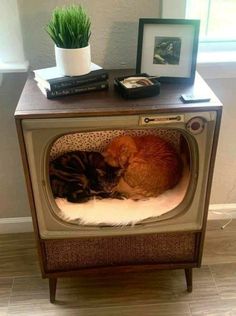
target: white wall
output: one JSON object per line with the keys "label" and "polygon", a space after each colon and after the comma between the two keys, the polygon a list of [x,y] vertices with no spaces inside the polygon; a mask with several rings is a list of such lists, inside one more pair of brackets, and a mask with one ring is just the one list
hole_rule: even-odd
{"label": "white wall", "polygon": [[216,159],[211,196],[211,204],[225,204],[236,203],[236,144],[235,140],[236,136],[236,73],[234,78],[210,79],[206,80],[211,88],[219,98],[223,104],[223,111],[220,134]]}
{"label": "white wall", "polygon": [[26,192],[26,188],[23,173],[23,169],[21,161],[17,137],[14,119],[14,114],[17,103],[25,82],[26,74],[19,73],[17,74],[3,74],[3,81],[0,87],[0,147],[1,149],[0,162],[0,218],[28,216],[30,213]]}
{"label": "white wall", "polygon": [[23,51],[21,31],[20,26],[20,22],[18,8],[16,0],[0,0],[0,12],[5,13],[1,15],[0,22],[1,35],[0,48],[0,62],[9,62],[13,63],[22,62],[25,60]]}
{"label": "white wall", "polygon": [[[160,7],[159,0],[92,0],[77,0],[72,3],[79,3],[84,7],[91,18],[92,25],[91,48],[92,60],[105,68],[131,68],[135,66],[138,28],[138,21],[140,17],[154,17],[158,18],[160,15]],[[53,43],[43,28],[49,21],[53,7],[71,3],[73,1],[59,0],[46,0],[36,1],[18,0],[19,7],[21,18],[26,58],[29,60],[32,69],[41,68],[55,64]]]}

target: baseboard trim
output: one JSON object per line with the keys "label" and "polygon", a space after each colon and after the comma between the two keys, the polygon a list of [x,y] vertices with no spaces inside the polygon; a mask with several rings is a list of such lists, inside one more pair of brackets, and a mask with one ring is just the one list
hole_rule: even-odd
{"label": "baseboard trim", "polygon": [[[17,217],[15,218],[0,218],[0,234],[17,233],[33,232],[32,218],[30,217]],[[236,218],[236,203],[233,203],[229,204],[211,204],[209,207],[209,211],[208,220],[221,219]]]}
{"label": "baseboard trim", "polygon": [[231,203],[229,204],[210,204],[209,208],[208,219],[209,220],[219,219],[223,219],[236,218],[236,203]]}
{"label": "baseboard trim", "polygon": [[18,217],[14,218],[0,218],[0,234],[16,233],[33,232],[33,228],[32,219],[31,217]]}

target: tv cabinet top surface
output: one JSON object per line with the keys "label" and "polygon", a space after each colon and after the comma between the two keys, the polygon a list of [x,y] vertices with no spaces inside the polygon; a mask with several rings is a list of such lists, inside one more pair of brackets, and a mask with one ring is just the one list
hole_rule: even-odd
{"label": "tv cabinet top surface", "polygon": [[[62,97],[55,99],[49,100],[42,94],[32,76],[30,75],[23,90],[15,112],[15,117],[19,119],[30,118],[45,118],[64,117],[87,116],[116,115],[147,114],[155,113],[197,111],[220,110],[222,105],[218,99],[202,78],[197,73],[194,84],[166,83],[161,83],[161,90],[159,95],[154,97],[129,100],[123,99],[114,89],[113,85],[114,77],[133,74],[134,70],[111,70],[109,73],[109,90],[93,92],[82,94]],[[211,98],[210,102],[206,102],[186,104],[182,103],[180,96],[183,94],[190,94],[194,92],[207,95]]]}

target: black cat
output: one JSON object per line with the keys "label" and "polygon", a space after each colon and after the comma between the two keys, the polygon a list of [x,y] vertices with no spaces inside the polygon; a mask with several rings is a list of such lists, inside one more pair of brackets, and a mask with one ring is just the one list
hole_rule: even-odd
{"label": "black cat", "polygon": [[105,162],[103,156],[97,152],[74,151],[72,152],[68,152],[49,162],[49,173],[52,192],[54,197],[66,198],[69,202],[80,203],[85,202],[94,197],[99,198],[122,198],[119,193],[112,192],[112,190],[116,185],[121,175],[121,170],[110,166]]}

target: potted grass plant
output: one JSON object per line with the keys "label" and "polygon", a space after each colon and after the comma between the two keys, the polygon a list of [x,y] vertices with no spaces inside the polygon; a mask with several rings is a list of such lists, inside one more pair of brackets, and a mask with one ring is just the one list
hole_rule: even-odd
{"label": "potted grass plant", "polygon": [[50,22],[46,25],[46,30],[49,35],[55,44],[55,54],[57,66],[62,75],[74,76],[86,74],[90,72],[91,58],[89,39],[91,34],[91,23],[89,18],[82,6],[70,5],[71,6],[58,8],[54,9]]}

